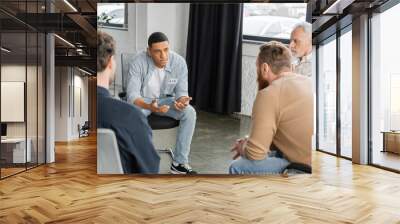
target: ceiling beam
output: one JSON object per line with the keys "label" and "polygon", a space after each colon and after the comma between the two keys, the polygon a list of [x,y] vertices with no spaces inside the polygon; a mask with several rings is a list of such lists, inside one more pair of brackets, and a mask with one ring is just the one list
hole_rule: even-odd
{"label": "ceiling beam", "polygon": [[55,56],[55,65],[58,66],[71,66],[82,67],[86,67],[94,71],[96,70],[96,66],[97,60],[95,57],[85,56]]}
{"label": "ceiling beam", "polygon": [[96,38],[97,30],[88,22],[86,18],[79,14],[68,14],[67,16],[79,26],[80,26],[87,36],[88,37],[86,41],[88,42],[90,46],[95,46],[96,44],[95,42]]}

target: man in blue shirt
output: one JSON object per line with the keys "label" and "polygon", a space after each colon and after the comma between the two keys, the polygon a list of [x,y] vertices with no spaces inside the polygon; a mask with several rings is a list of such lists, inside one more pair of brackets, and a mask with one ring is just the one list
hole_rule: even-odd
{"label": "man in blue shirt", "polygon": [[189,165],[189,158],[190,146],[195,127],[196,119],[196,111],[189,103],[191,99],[188,94],[188,72],[186,63],[184,59],[176,53],[169,49],[169,41],[165,34],[158,32],[151,34],[148,40],[148,50],[137,54],[130,65],[127,80],[127,100],[142,110],[143,114],[147,116],[154,112],[158,115],[171,117],[180,121],[178,132],[176,147],[172,164],[171,165],[171,173],[178,174],[196,174]]}
{"label": "man in blue shirt", "polygon": [[108,90],[110,84],[114,80],[116,67],[115,57],[115,42],[111,36],[103,32],[98,32],[97,37],[97,122],[98,128],[103,128],[112,129],[115,133],[117,140],[123,169],[125,173],[134,173],[157,174],[159,170],[159,163],[160,159],[152,143],[152,132],[147,122],[146,118],[140,110],[134,106],[120,100],[114,99],[110,94]]}

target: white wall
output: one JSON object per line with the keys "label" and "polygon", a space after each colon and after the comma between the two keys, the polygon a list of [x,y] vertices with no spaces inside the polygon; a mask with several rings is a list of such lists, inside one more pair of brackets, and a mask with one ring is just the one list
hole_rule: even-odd
{"label": "white wall", "polygon": [[[36,75],[36,66],[29,66],[14,64],[7,64],[1,66],[1,80],[5,82],[9,81],[14,82],[23,82],[27,85],[26,78],[26,74],[28,74],[28,83],[30,88],[27,88],[27,107],[31,106],[31,108],[27,108],[27,122],[8,122],[7,133],[8,137],[25,137],[25,126],[28,125],[28,137],[36,128],[37,115],[36,114],[37,101],[36,92],[36,80],[31,80],[31,74]],[[1,110],[10,110],[10,108],[1,108]],[[24,107],[21,107],[22,111],[24,112]]]}
{"label": "white wall", "polygon": [[56,67],[55,70],[56,75],[55,78],[55,114],[54,112],[55,118],[55,141],[68,141],[68,126],[67,119],[69,115],[68,110],[69,105],[68,102],[69,98],[68,94],[69,78],[67,74],[69,74],[68,67]]}
{"label": "white wall", "polygon": [[[3,107],[1,108],[2,112],[15,113],[13,110],[20,110],[19,113],[22,113],[22,117],[25,111],[26,113],[26,121],[24,118],[22,122],[7,122],[7,137],[11,137],[24,138],[26,135],[30,142],[31,154],[34,162],[38,153],[39,164],[44,162],[44,136],[45,132],[44,127],[45,124],[43,108],[44,110],[44,96],[43,81],[44,75],[40,66],[36,66],[16,64],[3,64],[1,67],[1,71],[2,81],[20,82],[24,82],[26,86],[26,99],[21,103],[24,104],[26,100],[26,107],[23,105],[19,108]],[[18,92],[24,95],[24,91],[23,89]],[[48,153],[53,152],[48,148]],[[8,96],[2,94],[2,98]],[[2,89],[3,92],[6,89]]]}
{"label": "white wall", "polygon": [[[4,81],[13,81],[26,82],[25,75],[26,77],[26,69],[31,70],[31,67],[28,66],[28,69],[25,65],[21,65],[15,64],[13,65],[11,64],[7,65],[2,65],[1,68],[1,80]],[[10,137],[24,137],[25,135],[26,122],[8,122],[7,125],[7,136]],[[1,110],[7,110],[7,108],[1,108]]]}
{"label": "white wall", "polygon": [[[74,101],[71,105],[72,106],[74,104],[71,122],[71,126],[72,128],[71,133],[70,133],[73,139],[79,138],[78,125],[78,123],[81,127],[85,122],[86,121],[88,121],[88,78],[80,75],[82,75],[83,74],[76,70],[75,69],[74,82],[73,84],[75,89],[73,93],[75,95],[71,97],[75,100]],[[79,99],[78,95],[79,93],[80,95],[80,99]],[[77,92],[77,90],[80,90],[80,93]],[[80,100],[81,102],[78,101]],[[80,111],[81,108],[81,113]]]}
{"label": "white wall", "polygon": [[186,42],[188,30],[189,12],[189,4],[165,3],[128,3],[128,29],[122,29],[99,27],[98,29],[112,35],[116,42],[116,57],[118,66],[114,93],[114,85],[109,86],[111,93],[117,95],[122,87],[121,64],[121,53],[133,53],[147,49],[147,39],[150,34],[157,31],[163,32],[168,36],[172,50],[184,57],[186,56]]}
{"label": "white wall", "polygon": [[166,34],[170,41],[170,45],[171,49],[175,51],[179,54],[184,57],[186,56],[186,47],[188,30],[189,14],[189,4],[180,4],[174,3],[172,4],[158,3],[156,4],[147,4],[147,36],[154,32],[158,31],[162,32]]}
{"label": "white wall", "polygon": [[[56,89],[55,94],[55,141],[70,141],[79,137],[78,128],[78,124],[83,125],[88,119],[88,78],[82,76],[83,74],[77,69],[69,67],[56,67],[55,88]],[[82,116],[79,112],[77,105],[81,105],[82,109]],[[77,98],[79,88],[81,96],[80,99],[81,103],[78,102],[79,98]]]}
{"label": "white wall", "polygon": [[[121,53],[131,53],[136,51],[137,42],[136,39],[136,9],[135,4],[128,4],[128,29],[120,29],[114,28],[116,29],[103,28],[98,25],[98,29],[107,33],[111,35],[114,39],[116,43],[116,60],[118,64],[116,74],[117,74],[116,79],[116,89],[122,89],[121,82],[122,84],[121,73]],[[110,89],[113,90],[113,84]]]}
{"label": "white wall", "polygon": [[252,43],[243,43],[242,48],[242,79],[241,106],[241,110],[240,114],[244,115],[251,116],[252,108],[254,100],[255,100],[258,89],[257,79],[256,66],[256,60],[258,53],[260,44]]}

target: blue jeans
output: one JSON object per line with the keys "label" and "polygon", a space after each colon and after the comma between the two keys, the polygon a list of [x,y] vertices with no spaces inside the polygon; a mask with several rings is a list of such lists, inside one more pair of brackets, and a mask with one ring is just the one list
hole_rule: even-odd
{"label": "blue jeans", "polygon": [[276,151],[271,151],[264,160],[250,160],[242,157],[232,162],[229,168],[229,173],[232,174],[281,174],[286,168],[290,163],[289,161],[284,158],[279,156]]}
{"label": "blue jeans", "polygon": [[[160,106],[165,105],[169,105],[170,107],[167,113],[156,113],[157,115],[170,117],[180,121],[179,128],[178,126],[178,131],[176,143],[176,148],[174,152],[174,156],[173,160],[177,163],[184,164],[189,163],[189,158],[190,147],[192,139],[194,132],[196,121],[196,112],[194,108],[189,104],[184,110],[180,111],[175,109],[174,104],[175,99],[172,97],[167,98],[163,98],[158,100],[158,105]],[[140,108],[143,113],[147,116],[151,114],[150,110]],[[151,103],[152,99],[143,99],[147,103]]]}

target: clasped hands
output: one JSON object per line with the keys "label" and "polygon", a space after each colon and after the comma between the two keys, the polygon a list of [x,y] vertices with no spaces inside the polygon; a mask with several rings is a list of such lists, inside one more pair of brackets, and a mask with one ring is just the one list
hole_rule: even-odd
{"label": "clasped hands", "polygon": [[244,154],[244,150],[246,142],[247,144],[248,136],[244,137],[246,138],[237,139],[234,145],[231,149],[231,152],[234,152],[233,159],[234,160],[239,157],[243,156]]}
{"label": "clasped hands", "polygon": [[[185,109],[189,104],[189,103],[192,99],[192,97],[187,96],[183,96],[178,99],[179,100],[174,101],[174,107],[176,110],[181,111]],[[160,106],[159,107],[158,102],[155,98],[151,103],[150,106],[150,110],[153,112],[163,113],[167,113],[170,108],[170,106],[168,105],[164,105]]]}

